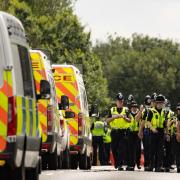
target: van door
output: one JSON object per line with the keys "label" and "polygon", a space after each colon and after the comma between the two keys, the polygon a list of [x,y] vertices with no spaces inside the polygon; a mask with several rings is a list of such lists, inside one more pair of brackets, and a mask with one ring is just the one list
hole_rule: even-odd
{"label": "van door", "polygon": [[1,37],[1,30],[0,32],[0,152],[4,151],[6,147],[6,140],[7,132],[8,114],[8,97],[7,93],[8,91],[7,80],[7,76],[5,71],[4,70],[5,65],[4,63],[3,46],[2,40]]}

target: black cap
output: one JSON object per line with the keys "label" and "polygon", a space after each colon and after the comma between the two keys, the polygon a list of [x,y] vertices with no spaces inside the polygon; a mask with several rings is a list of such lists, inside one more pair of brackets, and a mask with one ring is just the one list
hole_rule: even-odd
{"label": "black cap", "polygon": [[165,97],[161,94],[160,94],[156,96],[155,101],[158,102],[165,102]]}
{"label": "black cap", "polygon": [[131,107],[138,107],[138,104],[134,101],[131,102]]}
{"label": "black cap", "polygon": [[124,100],[124,97],[121,92],[117,94],[116,97],[117,100]]}
{"label": "black cap", "polygon": [[150,105],[151,101],[151,96],[150,95],[146,95],[144,101],[145,106],[146,105]]}

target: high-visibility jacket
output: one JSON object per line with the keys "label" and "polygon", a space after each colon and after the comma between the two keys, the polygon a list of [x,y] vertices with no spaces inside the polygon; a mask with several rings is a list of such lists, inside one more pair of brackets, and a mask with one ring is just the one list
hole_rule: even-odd
{"label": "high-visibility jacket", "polygon": [[111,143],[111,129],[109,127],[107,131],[104,135],[103,138],[103,142],[106,143]]}
{"label": "high-visibility jacket", "polygon": [[131,121],[130,130],[134,132],[139,131],[139,121],[138,123],[133,115],[131,115]]}
{"label": "high-visibility jacket", "polygon": [[154,108],[151,109],[151,110],[153,114],[153,116],[151,122],[153,128],[164,128],[164,123],[166,119],[166,114],[164,109],[161,110],[161,114]]}
{"label": "high-visibility jacket", "polygon": [[[111,128],[114,129],[126,129],[130,127],[130,123],[128,122],[123,118],[116,118],[118,119],[114,119],[110,124]],[[118,114],[117,107],[112,107],[111,109],[111,113],[112,117],[114,115],[118,115],[119,113]],[[122,112],[119,114],[123,115],[126,115],[127,111],[127,108],[125,107],[123,107]]]}
{"label": "high-visibility jacket", "polygon": [[103,136],[104,134],[104,122],[103,122],[99,120],[98,120],[94,122],[94,127],[92,131],[92,135],[95,136]]}
{"label": "high-visibility jacket", "polygon": [[142,116],[143,118],[146,111],[146,117],[144,118],[145,122],[144,128],[145,127],[146,128],[150,128],[149,125],[149,123],[147,121],[148,113],[150,109],[151,108],[148,108],[144,109],[142,113]]}

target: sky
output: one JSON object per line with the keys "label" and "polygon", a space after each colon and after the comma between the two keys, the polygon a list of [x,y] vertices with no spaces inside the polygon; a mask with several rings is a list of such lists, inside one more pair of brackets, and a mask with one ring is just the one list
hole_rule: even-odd
{"label": "sky", "polygon": [[102,41],[106,41],[109,34],[113,35],[116,33],[118,36],[129,37],[134,33],[145,34],[153,37],[157,37],[165,39],[171,39],[180,42],[180,0],[77,0],[75,7],[75,12],[78,16],[82,24],[86,27],[85,30],[87,31],[91,31],[91,38],[94,43],[98,40]]}

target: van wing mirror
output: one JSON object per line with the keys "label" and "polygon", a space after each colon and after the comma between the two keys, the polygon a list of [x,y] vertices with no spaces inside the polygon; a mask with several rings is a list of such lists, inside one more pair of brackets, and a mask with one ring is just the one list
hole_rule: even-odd
{"label": "van wing mirror", "polygon": [[40,93],[37,97],[39,98],[37,99],[50,99],[51,95],[50,90],[50,83],[46,80],[41,80],[40,83]]}
{"label": "van wing mirror", "polygon": [[65,110],[69,108],[69,100],[68,96],[62,95],[61,98],[61,103],[59,103],[59,110]]}
{"label": "van wing mirror", "polygon": [[75,113],[71,111],[65,111],[65,117],[66,119],[70,118],[74,118],[75,117]]}

